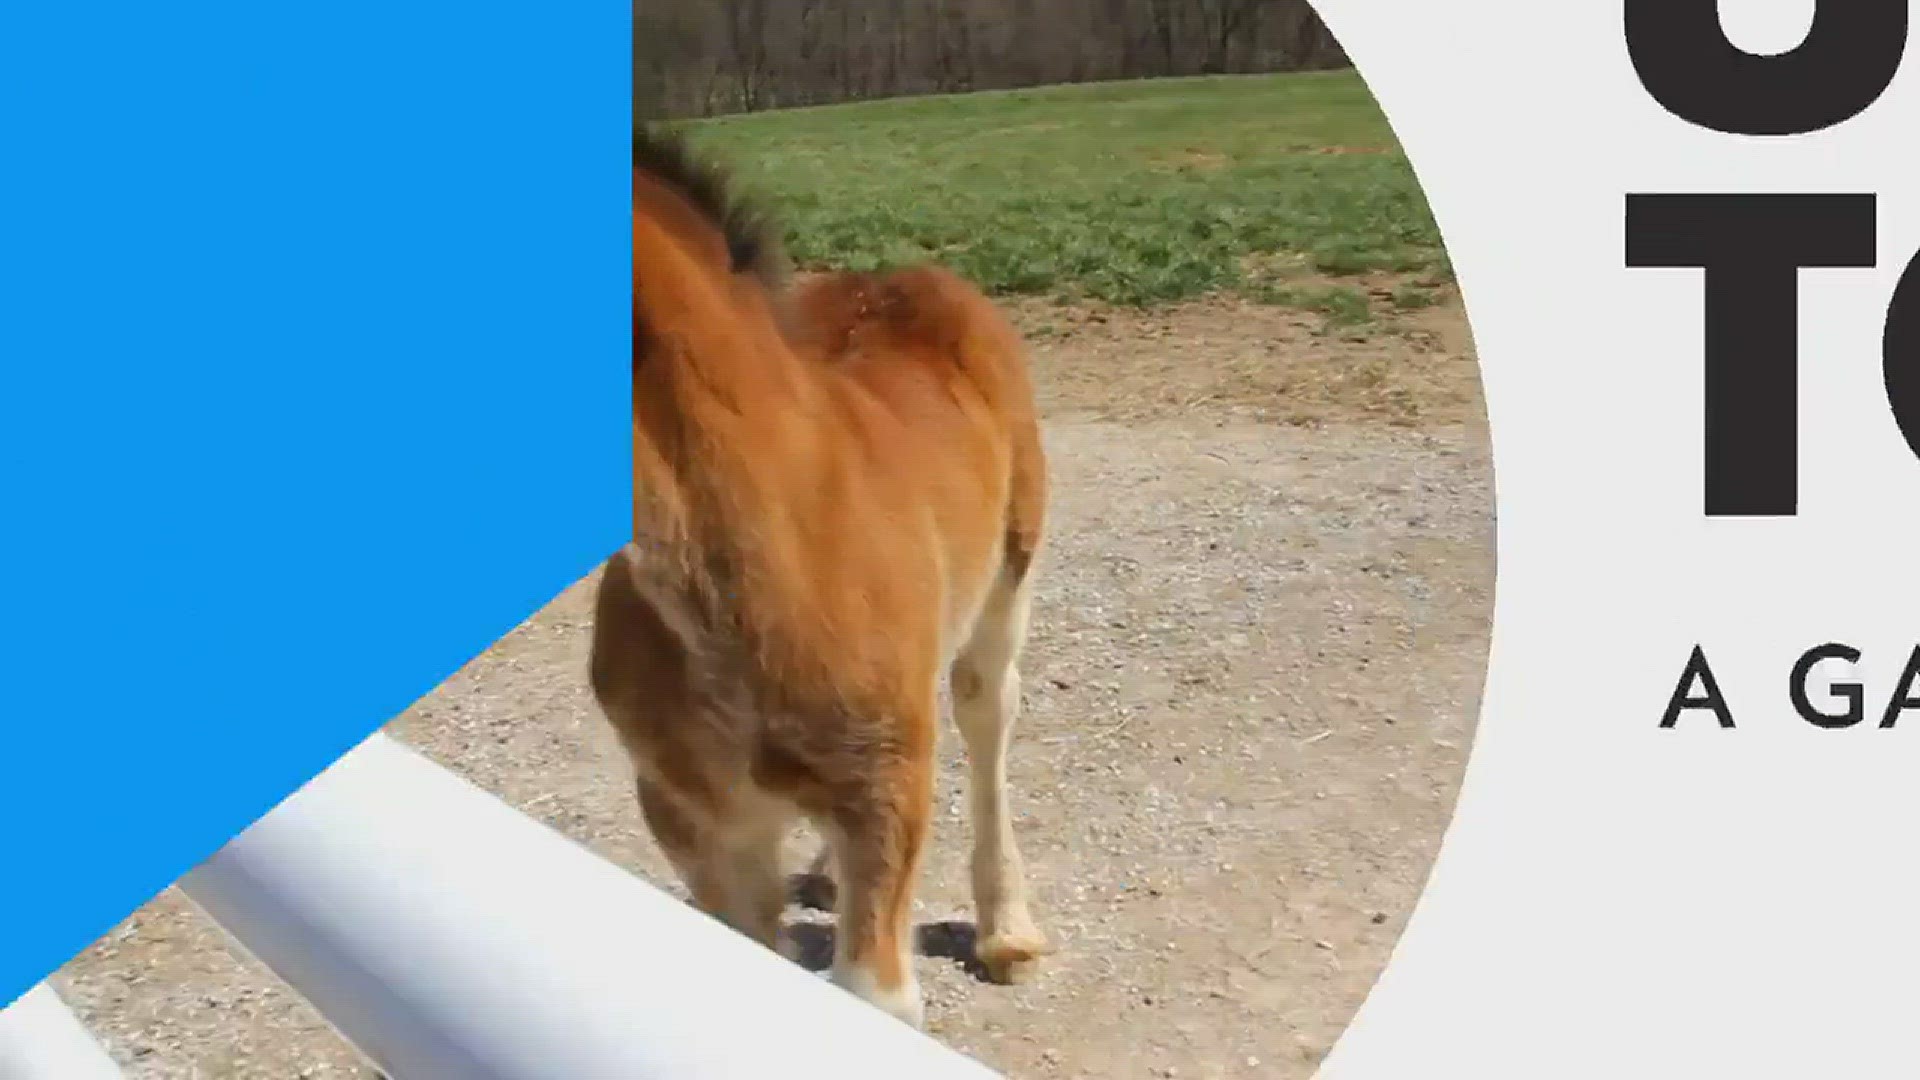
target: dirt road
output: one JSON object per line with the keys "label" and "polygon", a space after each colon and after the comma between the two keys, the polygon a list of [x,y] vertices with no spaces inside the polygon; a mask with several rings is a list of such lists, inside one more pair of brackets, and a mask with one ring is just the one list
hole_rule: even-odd
{"label": "dirt road", "polygon": [[[1484,677],[1493,573],[1491,478],[1475,368],[1457,300],[1351,340],[1314,333],[1317,317],[1220,301],[1153,315],[1016,304],[1035,346],[1055,479],[1054,533],[1042,572],[1012,784],[1039,917],[1063,948],[1033,983],[1008,989],[974,982],[954,960],[922,957],[931,1032],[1015,1077],[1307,1077],[1377,976],[1421,886],[1451,809]],[[582,685],[589,595],[582,582],[393,723],[392,732],[528,812],[656,882],[672,881],[640,825],[625,772]],[[138,1078],[334,1078],[372,1075],[317,1017],[169,891],[68,965],[55,982]],[[969,920],[964,870],[967,835],[958,738],[947,738],[936,836],[920,899],[922,921]]]}

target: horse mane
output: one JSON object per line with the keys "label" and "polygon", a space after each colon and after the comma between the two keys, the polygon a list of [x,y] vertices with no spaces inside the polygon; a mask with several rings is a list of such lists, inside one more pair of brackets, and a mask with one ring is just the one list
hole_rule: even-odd
{"label": "horse mane", "polygon": [[781,291],[788,279],[789,268],[778,224],[765,209],[740,191],[732,176],[724,168],[696,153],[683,133],[658,124],[648,123],[636,127],[633,143],[634,171],[675,190],[724,237],[733,273],[751,275],[771,292]]}

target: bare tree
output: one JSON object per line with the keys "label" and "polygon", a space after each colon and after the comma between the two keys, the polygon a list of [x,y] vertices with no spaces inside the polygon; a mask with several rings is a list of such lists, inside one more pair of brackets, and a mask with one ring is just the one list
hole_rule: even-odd
{"label": "bare tree", "polygon": [[1174,75],[1177,70],[1179,16],[1182,10],[1181,0],[1146,0],[1145,10],[1153,40],[1158,47],[1160,63],[1158,75]]}
{"label": "bare tree", "polygon": [[640,115],[694,115],[881,97],[1090,80],[1345,66],[1345,55],[1306,0],[635,0],[634,101]]}
{"label": "bare tree", "polygon": [[1204,53],[1200,70],[1209,74],[1220,74],[1231,70],[1232,53],[1235,43],[1251,36],[1262,13],[1272,5],[1265,0],[1199,0],[1198,7],[1204,29]]}
{"label": "bare tree", "polygon": [[973,89],[975,84],[973,18],[963,0],[937,0],[934,11],[937,22],[933,35],[937,86],[942,92],[959,92]]}
{"label": "bare tree", "polygon": [[721,16],[728,54],[737,88],[739,104],[745,112],[760,108],[768,74],[769,50],[767,31],[771,0],[720,0],[716,7]]}

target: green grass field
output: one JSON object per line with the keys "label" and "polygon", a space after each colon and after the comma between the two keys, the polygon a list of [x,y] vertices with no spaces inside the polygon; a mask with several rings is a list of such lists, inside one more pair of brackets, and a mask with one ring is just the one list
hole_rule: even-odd
{"label": "green grass field", "polygon": [[1441,242],[1410,167],[1359,76],[1346,72],[1137,81],[882,101],[718,118],[693,125],[694,138],[736,164],[743,178],[783,213],[796,261],[809,267],[875,269],[937,258],[997,293],[1050,293],[1144,306],[1221,292],[1323,311],[1338,322],[1367,318],[1367,296],[1338,278],[1377,270],[1399,274],[1393,304],[1418,308],[1450,274]]}

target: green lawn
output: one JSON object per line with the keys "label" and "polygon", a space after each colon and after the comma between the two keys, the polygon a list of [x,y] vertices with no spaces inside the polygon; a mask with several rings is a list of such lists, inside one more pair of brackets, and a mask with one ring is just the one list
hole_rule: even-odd
{"label": "green lawn", "polygon": [[1049,292],[1141,305],[1224,291],[1323,311],[1337,319],[1365,319],[1366,296],[1327,278],[1379,270],[1408,275],[1394,296],[1400,306],[1420,307],[1450,274],[1439,237],[1412,172],[1362,81],[1352,72],[1122,82],[885,101],[717,118],[694,125],[695,139],[735,164],[743,178],[782,212],[794,256],[803,266],[872,269],[937,258],[997,293]]}

